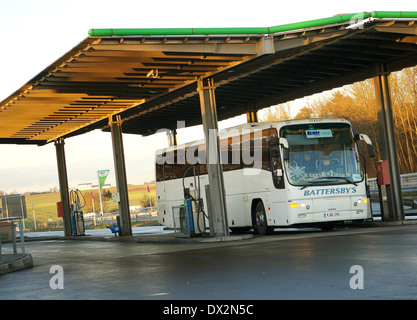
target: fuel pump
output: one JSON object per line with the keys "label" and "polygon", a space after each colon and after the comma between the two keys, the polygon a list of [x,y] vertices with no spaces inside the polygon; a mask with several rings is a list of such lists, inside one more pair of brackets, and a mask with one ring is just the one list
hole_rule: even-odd
{"label": "fuel pump", "polygon": [[[70,191],[70,206],[72,225],[72,234],[75,235],[85,235],[85,228],[82,209],[85,205],[85,199],[81,192],[77,189],[74,189]],[[82,202],[81,204],[81,200],[82,198]]]}
{"label": "fuel pump", "polygon": [[[200,182],[200,178],[199,174],[198,167],[194,166],[190,166],[184,173],[183,178],[184,204],[185,211],[184,209],[185,216],[186,230],[189,234],[191,236],[201,235],[205,233],[205,219],[206,215],[204,211],[204,203],[201,197]],[[188,173],[192,168],[193,172],[193,180],[194,182],[190,184],[188,188],[185,187],[185,179]]]}

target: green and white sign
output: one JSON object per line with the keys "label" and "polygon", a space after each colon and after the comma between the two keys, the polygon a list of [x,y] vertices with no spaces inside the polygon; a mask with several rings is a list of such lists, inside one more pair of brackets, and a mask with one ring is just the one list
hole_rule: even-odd
{"label": "green and white sign", "polygon": [[99,185],[99,189],[101,189],[104,184],[105,181],[108,175],[109,171],[110,170],[100,170],[98,171]]}
{"label": "green and white sign", "polygon": [[103,210],[102,199],[101,190],[108,175],[109,171],[110,170],[100,170],[98,171],[99,187],[100,192],[99,196],[100,202],[100,207],[101,211],[100,212],[102,217],[103,215]]}

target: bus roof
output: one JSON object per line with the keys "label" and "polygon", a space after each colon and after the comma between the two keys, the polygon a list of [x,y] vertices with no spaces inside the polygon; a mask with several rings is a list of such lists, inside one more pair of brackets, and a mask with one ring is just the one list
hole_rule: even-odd
{"label": "bus roof", "polygon": [[[287,125],[291,125],[307,123],[333,123],[342,122],[347,123],[351,125],[349,121],[345,119],[341,118],[311,118],[307,119],[294,119],[281,121],[269,122],[257,122],[247,123],[223,129],[219,131],[219,138],[233,137],[241,134],[243,130],[248,130],[257,131],[273,127],[277,128],[278,130],[282,127]],[[163,152],[175,150],[181,148],[186,148],[206,143],[204,139],[192,141],[186,143],[180,144],[157,150],[156,153],[158,155],[163,153]]]}

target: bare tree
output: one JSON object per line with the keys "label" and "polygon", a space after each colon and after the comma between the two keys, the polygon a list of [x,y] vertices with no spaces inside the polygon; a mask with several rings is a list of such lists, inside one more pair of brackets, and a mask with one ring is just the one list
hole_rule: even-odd
{"label": "bare tree", "polygon": [[[320,95],[314,100],[308,99],[306,104],[294,118],[309,118],[313,117],[334,118],[344,118],[351,122],[355,132],[367,134],[373,141],[376,159],[381,159],[381,145],[378,119],[376,98],[373,78],[364,81],[355,83],[340,90]],[[390,79],[392,104],[399,164],[401,173],[417,172],[417,126],[417,67],[413,67],[391,74]],[[275,121],[291,119],[290,104],[283,104],[269,109],[262,121]],[[365,156],[369,175],[374,176],[376,172],[375,159],[369,159]],[[368,154],[363,149],[362,154]]]}

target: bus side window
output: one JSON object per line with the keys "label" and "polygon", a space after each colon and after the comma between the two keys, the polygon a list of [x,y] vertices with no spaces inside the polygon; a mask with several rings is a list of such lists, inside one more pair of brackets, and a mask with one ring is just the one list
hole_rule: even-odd
{"label": "bus side window", "polygon": [[283,189],[284,187],[284,183],[282,165],[280,153],[278,145],[272,145],[270,148],[270,162],[273,181],[275,188],[279,189]]}
{"label": "bus side window", "polygon": [[156,181],[163,181],[164,179],[164,164],[165,158],[164,160],[165,153],[162,155],[157,155],[156,158],[155,168],[156,174]]}

